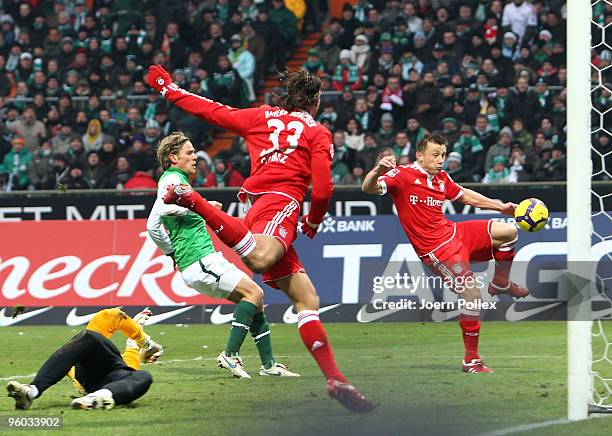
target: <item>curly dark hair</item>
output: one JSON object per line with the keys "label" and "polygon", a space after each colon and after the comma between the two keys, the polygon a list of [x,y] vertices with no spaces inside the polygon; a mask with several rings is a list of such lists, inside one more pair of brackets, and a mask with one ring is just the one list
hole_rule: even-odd
{"label": "curly dark hair", "polygon": [[321,81],[317,76],[313,75],[306,69],[300,68],[299,70],[291,72],[288,70],[280,74],[280,81],[284,86],[283,91],[276,93],[279,100],[279,106],[288,111],[296,110],[309,110],[318,103],[321,90]]}

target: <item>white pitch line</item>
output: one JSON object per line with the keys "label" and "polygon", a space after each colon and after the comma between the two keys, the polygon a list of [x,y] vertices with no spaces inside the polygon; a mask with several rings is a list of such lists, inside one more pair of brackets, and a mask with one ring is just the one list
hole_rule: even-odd
{"label": "white pitch line", "polygon": [[525,424],[509,428],[485,433],[479,436],[503,436],[516,433],[525,432],[542,428],[558,425],[563,425],[571,422],[567,419],[559,419],[555,420],[551,420],[537,423]]}
{"label": "white pitch line", "polygon": [[[505,359],[509,358],[516,359],[528,358],[541,359],[565,359],[566,356],[537,355],[493,355],[487,355],[486,358],[497,359]],[[430,358],[435,359],[462,358],[465,356],[461,355],[429,355],[407,354],[395,354],[391,353],[391,357],[409,357],[422,359],[426,359]],[[360,358],[372,359],[376,358],[377,360],[381,355],[377,356],[361,355]]]}
{"label": "white pitch line", "polygon": [[7,381],[17,379],[31,378],[37,375],[34,372],[33,374],[25,375],[17,375],[9,377],[4,377],[0,378],[1,381]]}
{"label": "white pitch line", "polygon": [[[190,359],[185,359],[159,360],[153,363],[146,365],[157,364],[173,363],[188,362],[206,360],[216,360],[216,357],[209,357],[205,358],[201,356],[200,356]],[[240,355],[241,358],[250,358],[259,357],[259,355]],[[275,357],[280,358],[288,357],[289,356],[283,355],[275,355]]]}
{"label": "white pitch line", "polygon": [[[168,363],[187,362],[194,361],[205,360],[202,356],[200,356],[190,359],[181,359],[163,360],[159,360],[155,362],[151,363],[152,364],[161,364]],[[207,358],[206,360],[211,360]]]}
{"label": "white pitch line", "polygon": [[[206,360],[216,360],[216,357],[205,358],[201,356],[190,359],[181,359],[163,360],[159,360],[153,363],[145,365],[148,365],[174,363],[188,362]],[[18,375],[7,377],[0,377],[0,381],[8,381],[18,379],[23,379],[32,378],[36,376],[36,372],[28,375]],[[241,357],[245,358],[249,358],[260,357],[257,355],[243,355]],[[278,355],[274,357],[283,358],[289,356],[283,355]]]}

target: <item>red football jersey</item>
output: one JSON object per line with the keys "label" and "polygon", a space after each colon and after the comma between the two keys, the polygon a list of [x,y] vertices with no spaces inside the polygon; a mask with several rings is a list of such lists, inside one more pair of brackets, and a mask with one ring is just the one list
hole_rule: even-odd
{"label": "red football jersey", "polygon": [[290,197],[301,204],[312,180],[312,198],[310,214],[312,222],[319,223],[327,211],[328,202],[333,190],[331,175],[331,164],[333,156],[333,144],[330,132],[304,111],[289,112],[281,108],[264,105],[256,108],[236,109],[188,92],[173,84],[169,86],[164,94],[167,100],[176,104],[182,109],[209,122],[243,137],[247,143],[251,160],[251,174],[243,184],[240,195],[242,200],[249,194],[276,193]]}
{"label": "red football jersey", "polygon": [[399,219],[402,226],[419,256],[424,256],[442,246],[453,238],[455,233],[455,223],[446,219],[442,211],[442,206],[445,199],[455,200],[463,194],[463,190],[461,186],[455,183],[447,173],[443,171],[436,175],[430,175],[416,162],[409,165],[402,165],[387,172],[378,179],[384,194],[389,193],[396,207]]}

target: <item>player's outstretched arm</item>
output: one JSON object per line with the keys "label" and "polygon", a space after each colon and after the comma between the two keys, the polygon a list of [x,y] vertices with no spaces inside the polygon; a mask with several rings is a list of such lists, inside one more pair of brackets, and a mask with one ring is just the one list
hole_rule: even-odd
{"label": "player's outstretched arm", "polygon": [[491,199],[473,190],[464,188],[463,190],[463,194],[458,200],[464,204],[466,204],[483,209],[498,211],[499,212],[506,215],[514,216],[514,211],[517,206],[515,203],[507,202],[509,203],[504,203],[499,200]]}
{"label": "player's outstretched arm", "polygon": [[149,67],[147,79],[147,83],[169,101],[175,104],[183,110],[206,121],[237,134],[241,136],[245,136],[253,122],[257,112],[257,108],[245,109],[237,109],[189,92],[179,87],[177,84],[173,83],[169,73],[161,65],[153,65]]}
{"label": "player's outstretched arm", "polygon": [[396,167],[396,163],[395,156],[386,156],[380,160],[377,164],[366,176],[362,185],[362,190],[369,194],[373,194],[380,195],[384,193],[381,185],[378,180],[381,175],[392,169]]}

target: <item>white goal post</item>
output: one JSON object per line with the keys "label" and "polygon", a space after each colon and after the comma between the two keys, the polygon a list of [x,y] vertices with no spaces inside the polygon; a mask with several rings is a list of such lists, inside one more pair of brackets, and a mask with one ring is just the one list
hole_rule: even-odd
{"label": "white goal post", "polygon": [[591,185],[592,165],[590,149],[591,139],[590,131],[591,99],[591,3],[587,0],[567,0],[567,62],[568,72],[567,95],[567,161],[572,163],[572,171],[567,171],[567,214],[568,220],[567,235],[568,249],[567,260],[569,277],[583,277],[588,284],[579,289],[581,280],[569,280],[567,337],[568,351],[568,420],[587,419],[592,387],[591,366],[591,344],[592,324],[590,320],[590,287],[591,279],[587,270],[591,260]]}
{"label": "white goal post", "polygon": [[[612,326],[612,277],[610,266],[612,262],[612,236],[608,230],[612,224],[612,192],[609,188],[612,177],[612,152],[600,141],[612,138],[612,128],[609,124],[610,111],[609,96],[612,92],[610,81],[610,61],[612,50],[609,41],[612,34],[612,22],[605,20],[612,8],[611,0],[567,0],[567,161],[571,163],[571,171],[567,171],[567,242],[568,280],[567,338],[568,388],[567,416],[570,421],[586,419],[590,413],[612,413],[612,339],[610,333]],[[593,179],[609,180],[606,184],[597,186]],[[601,265],[600,256],[606,264]],[[605,309],[599,310],[602,302]]]}

